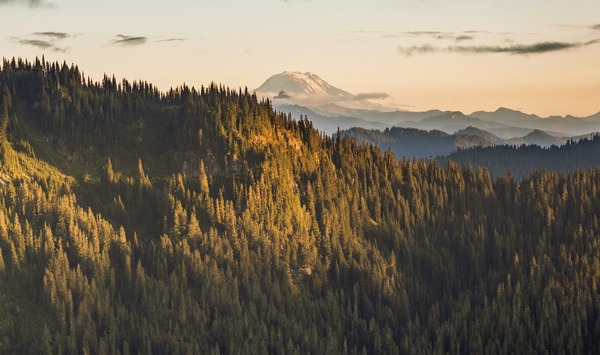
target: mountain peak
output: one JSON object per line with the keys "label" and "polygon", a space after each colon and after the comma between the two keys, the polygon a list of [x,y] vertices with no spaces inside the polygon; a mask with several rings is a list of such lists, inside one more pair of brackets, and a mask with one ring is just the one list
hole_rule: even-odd
{"label": "mountain peak", "polygon": [[282,75],[292,76],[301,77],[318,77],[317,75],[311,72],[290,71],[289,71],[285,71],[280,74]]}
{"label": "mountain peak", "polygon": [[283,73],[277,74],[272,76],[268,79],[259,87],[254,91],[266,94],[284,92],[290,95],[322,96],[333,97],[352,97],[353,95],[345,91],[331,85],[317,75],[311,72],[285,71]]}
{"label": "mountain peak", "polygon": [[504,107],[499,107],[495,112],[497,113],[508,112],[514,113],[519,112],[519,113],[521,112],[513,109],[512,109]]}
{"label": "mountain peak", "polygon": [[455,133],[454,135],[459,136],[459,135],[470,136],[476,136],[487,139],[491,142],[497,142],[501,141],[501,138],[496,135],[492,133],[477,127],[473,126],[469,126],[456,132]]}
{"label": "mountain peak", "polygon": [[539,129],[534,129],[534,130],[525,136],[525,137],[534,138],[556,138],[548,133]]}

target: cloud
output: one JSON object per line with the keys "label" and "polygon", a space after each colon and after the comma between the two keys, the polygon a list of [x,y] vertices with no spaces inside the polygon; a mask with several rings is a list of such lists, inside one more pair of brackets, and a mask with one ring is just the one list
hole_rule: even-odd
{"label": "cloud", "polygon": [[591,28],[596,30],[600,30],[600,24],[598,24],[591,27]]}
{"label": "cloud", "polygon": [[155,41],[157,42],[172,42],[183,41],[187,41],[187,39],[185,38],[169,38],[165,39]]}
{"label": "cloud", "polygon": [[63,32],[46,31],[42,32],[36,32],[29,35],[28,38],[12,37],[11,40],[16,43],[27,46],[31,46],[46,50],[57,52],[67,52],[69,48],[60,45],[59,43],[72,36],[68,34]]}
{"label": "cloud", "polygon": [[475,39],[474,38],[473,34],[481,32],[477,31],[465,31],[461,33],[434,31],[410,31],[408,32],[404,32],[404,34],[416,37],[428,37],[439,40],[453,40],[457,42],[463,41]]}
{"label": "cloud", "polygon": [[584,43],[572,42],[541,42],[528,45],[522,45],[518,44],[504,47],[500,46],[460,46],[450,47],[450,50],[455,52],[470,53],[506,53],[520,55],[539,54],[558,51],[562,51],[577,48],[592,45],[599,41],[597,40]]}
{"label": "cloud", "polygon": [[38,48],[46,50],[50,50],[56,52],[65,52],[69,49],[63,48],[56,46],[54,42],[45,40],[35,39],[29,39],[14,37],[10,39],[21,45],[37,47]]}
{"label": "cloud", "polygon": [[355,31],[350,31],[350,33],[357,33],[368,34],[372,34],[385,33],[384,31],[374,30],[353,30]]}
{"label": "cloud", "polygon": [[526,45],[520,44],[516,44],[505,46],[491,46],[487,45],[469,46],[458,46],[436,47],[429,44],[407,47],[398,47],[398,50],[401,55],[410,56],[417,54],[425,54],[441,52],[447,52],[471,54],[487,54],[504,53],[516,55],[530,55],[569,50],[588,46],[600,43],[600,38],[583,43],[579,42],[540,42]]}
{"label": "cloud", "polygon": [[48,49],[53,47],[53,45],[51,42],[43,40],[28,39],[14,38],[14,40],[18,43],[22,45],[27,45],[37,47],[43,49]]}
{"label": "cloud", "polygon": [[425,45],[406,47],[398,47],[398,50],[401,55],[407,56],[411,56],[417,54],[426,54],[438,52],[440,52],[443,50],[441,48],[432,46],[431,44],[423,44]]}
{"label": "cloud", "polygon": [[455,38],[456,43],[457,42],[466,41],[474,39],[474,36],[470,35],[460,35]]}
{"label": "cloud", "polygon": [[133,36],[118,34],[111,42],[112,44],[121,46],[126,47],[130,47],[142,45],[146,43],[147,41],[147,37],[141,36]]}
{"label": "cloud", "polygon": [[416,36],[433,36],[446,35],[450,35],[452,34],[447,32],[433,31],[409,31],[404,33],[409,35]]}
{"label": "cloud", "polygon": [[42,6],[50,6],[52,5],[41,0],[0,0],[0,6],[4,5],[19,4],[27,4],[29,7],[34,8]]}
{"label": "cloud", "polygon": [[354,101],[366,100],[370,100],[372,99],[377,100],[381,100],[386,99],[390,97],[391,96],[385,93],[360,93],[356,95],[353,98]]}
{"label": "cloud", "polygon": [[46,37],[59,40],[62,40],[67,38],[71,36],[70,35],[66,33],[62,32],[54,32],[51,31],[47,32],[37,32],[33,33],[33,35],[42,37]]}
{"label": "cloud", "polygon": [[494,32],[487,31],[475,30],[466,30],[468,31],[463,31],[463,33],[468,34],[494,34]]}
{"label": "cloud", "polygon": [[600,39],[595,39],[584,43],[583,46],[587,46],[592,45],[599,43],[600,43]]}
{"label": "cloud", "polygon": [[550,52],[566,50],[579,47],[582,45],[577,43],[557,42],[540,42],[528,45],[522,45],[518,44],[509,46],[459,46],[449,47],[450,51],[466,53],[505,53],[521,55],[532,54],[538,54]]}
{"label": "cloud", "polygon": [[442,41],[445,40],[451,40],[457,42],[470,40],[474,39],[476,34],[489,34],[492,32],[476,31],[463,31],[455,32],[433,31],[426,30],[420,31],[389,32],[388,32],[373,30],[355,30],[348,33],[363,35],[380,35],[381,38],[388,39],[393,39],[409,37],[416,37],[429,38]]}
{"label": "cloud", "polygon": [[455,34],[451,32],[429,31],[410,31],[404,33],[411,36],[423,36],[430,37],[441,40],[449,39],[453,39],[456,35]]}

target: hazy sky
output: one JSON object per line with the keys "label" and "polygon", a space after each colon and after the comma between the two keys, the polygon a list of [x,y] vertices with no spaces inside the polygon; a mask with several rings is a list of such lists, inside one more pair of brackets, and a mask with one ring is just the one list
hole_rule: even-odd
{"label": "hazy sky", "polygon": [[392,97],[388,102],[408,110],[443,109],[461,110],[467,113],[477,110],[494,110],[502,106],[542,115],[560,114],[589,115],[600,111],[600,0],[391,0],[229,0],[211,1],[189,0],[107,0],[101,1],[63,0],[0,0],[0,56],[32,58],[44,54],[47,60],[74,63],[95,80],[101,80],[103,73],[114,74],[119,78],[143,79],[156,84],[163,90],[185,83],[196,87],[214,81],[235,88],[241,87],[256,88],[272,75],[286,70],[313,72],[335,86],[355,94],[366,92],[386,92]]}

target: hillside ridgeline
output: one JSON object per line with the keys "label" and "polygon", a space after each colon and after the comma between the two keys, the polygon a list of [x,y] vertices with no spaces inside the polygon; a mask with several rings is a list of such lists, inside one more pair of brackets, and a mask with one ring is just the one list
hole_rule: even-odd
{"label": "hillside ridgeline", "polygon": [[146,82],[119,82],[109,77],[93,83],[74,66],[16,60],[4,62],[0,74],[0,298],[0,353],[110,353],[114,354],[193,353],[521,353],[547,350],[580,353],[600,353],[599,283],[600,201],[594,197],[600,186],[600,168],[566,175],[539,171],[518,182],[509,177],[492,178],[488,170],[461,167],[452,161],[441,167],[435,160],[400,160],[372,145],[358,145],[352,138],[322,136],[307,120],[295,121],[243,90],[231,90],[215,85],[198,89],[184,86],[162,93]]}

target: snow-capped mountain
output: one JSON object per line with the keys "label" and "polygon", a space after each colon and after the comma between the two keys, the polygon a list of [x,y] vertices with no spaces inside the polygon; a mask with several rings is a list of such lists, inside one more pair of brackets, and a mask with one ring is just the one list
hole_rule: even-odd
{"label": "snow-capped mountain", "polygon": [[[396,126],[428,130],[440,130],[450,134],[470,126],[491,132],[503,139],[518,138],[520,142],[529,143],[528,134],[535,130],[541,130],[555,137],[564,137],[577,136],[600,131],[600,113],[587,117],[559,116],[543,117],[505,108],[500,108],[493,112],[478,111],[468,115],[460,112],[433,110],[422,112],[410,112],[395,107],[386,93],[363,93],[353,94],[331,85],[315,74],[289,71],[272,76],[254,91],[257,96],[271,100],[273,108],[306,116],[314,122],[317,128],[328,134],[334,133],[338,127],[342,129],[356,127],[383,129]],[[549,139],[538,139],[533,142],[553,142]]]}
{"label": "snow-capped mountain", "polygon": [[279,74],[274,75],[268,79],[260,86],[254,90],[259,97],[271,99],[275,107],[294,105],[304,106],[317,113],[330,117],[343,116],[353,113],[365,111],[388,112],[397,110],[397,108],[384,101],[390,97],[384,93],[360,93],[355,95],[332,85],[328,83],[317,75],[309,72],[304,73],[292,71],[286,71]]}
{"label": "snow-capped mountain", "polygon": [[275,95],[274,97],[285,98],[298,96],[303,97],[343,98],[350,98],[354,95],[335,87],[326,82],[315,74],[308,72],[304,73],[287,71],[280,74],[276,74],[268,79],[259,87],[255,91],[260,94]]}

